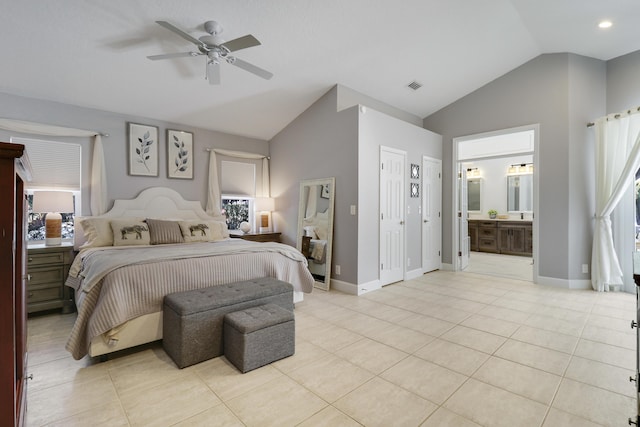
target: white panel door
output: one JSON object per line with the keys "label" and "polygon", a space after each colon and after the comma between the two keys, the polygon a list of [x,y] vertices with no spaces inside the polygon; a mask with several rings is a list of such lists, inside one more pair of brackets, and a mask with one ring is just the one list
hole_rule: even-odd
{"label": "white panel door", "polygon": [[470,239],[468,229],[468,202],[467,185],[466,170],[461,163],[458,163],[459,170],[458,175],[459,184],[458,217],[459,254],[458,252],[460,270],[463,270],[467,268],[469,264],[470,254]]}
{"label": "white panel door", "polygon": [[385,147],[381,147],[380,164],[380,282],[381,286],[400,281],[404,279],[404,228],[405,216],[404,212],[405,196],[405,173],[406,153]]}
{"label": "white panel door", "polygon": [[423,157],[422,168],[422,265],[423,273],[439,269],[441,268],[441,242],[442,228],[441,209],[442,201],[441,160],[439,160],[427,157]]}

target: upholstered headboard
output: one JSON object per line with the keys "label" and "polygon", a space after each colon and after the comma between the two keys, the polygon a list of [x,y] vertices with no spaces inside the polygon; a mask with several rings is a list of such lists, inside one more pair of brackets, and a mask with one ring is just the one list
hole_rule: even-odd
{"label": "upholstered headboard", "polygon": [[[214,220],[225,220],[225,216],[213,217],[208,214],[203,210],[200,201],[186,201],[179,193],[172,189],[164,187],[151,187],[140,192],[138,196],[134,199],[116,199],[111,210],[99,216],[108,218],[123,217],[133,217],[162,219],[185,220],[193,219]],[[76,220],[74,232],[74,247],[77,249],[85,242],[84,233],[80,224]]]}

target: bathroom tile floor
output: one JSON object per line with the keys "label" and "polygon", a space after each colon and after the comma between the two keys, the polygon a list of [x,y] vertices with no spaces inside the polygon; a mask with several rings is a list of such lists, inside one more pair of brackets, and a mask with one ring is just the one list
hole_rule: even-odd
{"label": "bathroom tile floor", "polygon": [[87,358],[75,362],[63,348],[76,315],[49,314],[28,319],[29,371],[35,377],[28,384],[27,426],[429,426],[517,426],[521,427],[624,426],[636,410],[635,388],[628,377],[634,375],[636,338],[628,323],[635,315],[635,295],[550,288],[515,279],[476,274],[437,271],[357,297],[334,291],[315,291],[296,306],[296,355],[242,375],[223,356],[179,370],[157,342],[100,362]]}

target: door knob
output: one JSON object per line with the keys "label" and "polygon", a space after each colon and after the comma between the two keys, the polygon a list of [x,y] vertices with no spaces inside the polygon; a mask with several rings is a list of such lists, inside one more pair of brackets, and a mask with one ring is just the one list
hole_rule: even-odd
{"label": "door knob", "polygon": [[400,225],[403,225],[404,223],[404,222],[402,219],[400,222]]}
{"label": "door knob", "polygon": [[428,220],[424,219],[426,220],[423,220],[424,223],[428,223]]}

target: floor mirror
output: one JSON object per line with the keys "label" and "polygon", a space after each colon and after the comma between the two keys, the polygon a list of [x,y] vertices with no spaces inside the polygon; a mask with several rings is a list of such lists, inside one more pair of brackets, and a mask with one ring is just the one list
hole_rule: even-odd
{"label": "floor mirror", "polygon": [[309,269],[315,280],[315,287],[325,290],[329,290],[330,286],[332,246],[333,234],[335,177],[321,179],[303,180],[300,184],[300,196],[298,222],[297,247],[307,259]]}

